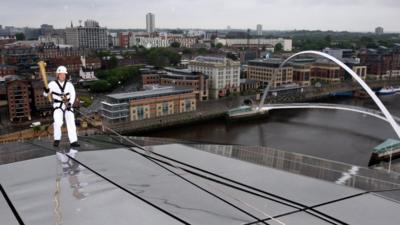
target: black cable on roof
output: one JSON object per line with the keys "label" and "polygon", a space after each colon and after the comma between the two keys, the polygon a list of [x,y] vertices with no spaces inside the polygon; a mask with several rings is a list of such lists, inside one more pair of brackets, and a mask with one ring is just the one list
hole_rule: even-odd
{"label": "black cable on roof", "polygon": [[[228,181],[245,187],[262,193],[268,195],[272,196],[275,198],[283,200],[302,207],[303,208],[309,208],[309,206],[291,200],[271,193],[265,191],[248,185],[219,175],[202,169],[185,163],[171,158],[154,152],[151,153],[171,161],[173,161],[186,166],[200,171],[204,173],[209,174]],[[335,222],[342,225],[347,225],[347,223],[312,208],[308,209],[314,213],[307,211],[299,209],[299,208],[292,205],[288,205],[287,203],[278,202],[298,209],[295,212],[303,211],[316,217],[332,224],[336,224],[330,221],[323,218],[324,217],[328,218],[333,221],[337,221]],[[144,151],[147,151],[143,147],[137,144],[132,141],[133,145],[126,144],[122,143],[118,140],[116,140],[113,136],[109,136],[114,140],[121,143],[122,146],[129,147],[128,149],[136,153],[139,153],[131,148],[136,147]],[[255,194],[247,190],[241,190],[250,194]],[[276,199],[267,198],[270,200],[277,202]],[[272,218],[267,218],[262,221],[267,221]],[[103,142],[108,142],[103,140],[97,140]],[[314,215],[316,213],[322,216]],[[253,222],[258,223],[259,221]],[[113,143],[112,141],[108,143]],[[126,137],[122,136],[123,137],[126,139]],[[204,177],[202,178],[209,179]],[[227,185],[226,183],[223,185]]]}
{"label": "black cable on roof", "polygon": [[269,224],[267,223],[251,213],[245,210],[226,200],[214,193],[208,190],[193,182],[179,174],[167,168],[159,163],[155,160],[150,157],[146,157],[146,156],[137,152],[138,154],[142,156],[159,166],[172,173],[185,181],[201,190],[214,197],[229,205],[234,208],[247,215],[258,221],[256,222],[260,222],[264,224]]}
{"label": "black cable on roof", "polygon": [[[235,189],[240,190],[259,197],[268,199],[276,202],[291,207],[298,209],[296,210],[271,217],[274,218],[278,218],[300,212],[305,212],[310,214],[326,222],[333,224],[338,224],[334,222],[321,216],[314,214],[316,213],[321,214],[318,210],[313,210],[314,208],[330,204],[341,201],[360,196],[365,194],[372,193],[399,191],[400,188],[367,191],[352,195],[321,203],[313,206],[308,206],[301,208],[273,199],[267,197],[251,191],[242,189],[242,188],[229,184],[201,174],[195,172],[172,164],[168,162],[158,159],[136,151],[137,150],[132,149],[132,146],[128,144],[124,144],[114,138],[115,137],[110,136],[115,142],[103,140],[88,138],[90,137],[83,137],[86,138],[91,139],[96,141],[110,143],[124,146],[129,148],[128,149],[144,156],[160,162],[172,167],[180,169],[193,175],[198,176],[203,178]],[[173,159],[154,152],[151,153],[161,157],[187,166],[201,171],[207,173],[212,173],[182,162]],[[327,215],[323,215],[328,218],[332,219],[340,224],[348,224]],[[248,225],[259,223],[261,221],[254,221],[254,222],[243,224]],[[267,218],[262,221],[267,221],[271,220],[271,218]],[[146,149],[139,147],[141,150],[147,151]],[[307,210],[317,211],[315,212],[308,212]],[[220,178],[225,179],[224,176]],[[220,175],[216,175],[217,177]]]}
{"label": "black cable on roof", "polygon": [[[190,223],[167,211],[158,206],[143,198],[127,189],[103,175],[92,169],[88,166],[79,161],[74,158],[69,156],[70,155],[64,154],[67,156],[72,160],[81,165],[93,173],[112,184],[120,189],[133,196],[162,212],[180,222],[187,225],[190,225]],[[41,148],[50,151],[55,152],[54,150],[31,142],[29,142],[30,144]]]}
{"label": "black cable on roof", "polygon": [[[156,158],[149,157],[136,151],[136,150],[130,148],[126,148],[140,155],[154,163],[164,169],[168,171],[182,179],[192,185],[212,196],[227,204],[245,214],[257,220],[257,222],[260,222],[264,224],[269,224],[264,221],[261,221],[261,219],[249,212],[224,199],[216,194],[196,184],[188,179],[169,169],[157,162],[158,160],[154,159]],[[143,147],[139,146],[140,149],[145,150]],[[121,143],[122,147],[123,146],[125,145]],[[172,163],[168,165],[172,166]],[[113,138],[112,135],[111,138]]]}
{"label": "black cable on roof", "polygon": [[1,192],[5,199],[8,205],[12,211],[14,215],[14,216],[20,225],[25,225],[23,221],[18,212],[12,203],[7,194],[2,185],[0,183],[0,188]]}
{"label": "black cable on roof", "polygon": [[[291,205],[287,203],[265,196],[258,194],[224,182],[202,175],[204,179],[207,179],[235,189],[243,191],[249,194],[255,195],[278,203],[283,204],[290,207],[297,208],[297,210],[291,212],[291,214],[298,212],[304,211],[306,213],[316,217],[320,219],[335,225],[335,224],[348,225],[345,222],[314,209],[309,210],[316,212],[314,213],[307,211],[301,209],[305,208],[309,208],[309,206],[285,198],[256,188],[230,179],[216,174],[202,169],[182,162],[162,155],[157,153],[151,152],[160,157],[168,159],[168,160],[176,162],[186,166],[200,171],[220,178],[240,185],[245,187],[282,200],[287,201],[293,204],[301,206],[301,207]],[[145,157],[149,157],[162,163],[168,163],[150,156],[145,155],[136,151],[136,150],[132,149],[132,144],[125,144],[118,140],[112,136],[108,136],[115,140],[115,142],[108,141],[104,140],[94,139],[96,141],[115,144],[123,146],[127,149],[135,153],[143,155]],[[197,173],[171,164],[173,167],[181,169],[194,175]],[[144,151],[147,151],[143,147],[137,144],[132,141],[134,147],[136,147]],[[272,218],[266,218],[268,219],[263,219],[263,221],[267,221]],[[261,222],[259,221],[249,223],[251,224]],[[325,219],[324,217],[331,219],[329,220]],[[316,213],[322,216],[315,215],[315,213]],[[84,138],[92,139],[88,137],[84,137]],[[127,137],[121,136],[125,139]],[[336,221],[336,223],[329,221]]]}
{"label": "black cable on roof", "polygon": [[[138,153],[150,159],[153,159],[160,162],[172,167],[181,169],[182,170],[191,174],[220,184],[226,186],[230,187],[234,189],[242,191],[246,193],[250,194],[266,199],[285,205],[290,207],[297,208],[297,210],[288,213],[284,213],[288,215],[303,211],[324,221],[335,225],[338,224],[327,219],[319,215],[317,215],[313,212],[308,212],[305,210],[312,209],[311,207],[301,208],[280,201],[248,190],[229,184],[201,174],[192,171],[181,167],[178,167],[167,162],[147,156],[141,153]],[[284,215],[280,216],[273,216],[270,218],[268,218],[244,224],[244,225],[251,224],[255,224],[260,222],[264,222],[284,216]],[[341,223],[338,223],[340,224],[348,224],[340,221]],[[335,220],[337,219],[332,217],[334,221]]]}
{"label": "black cable on roof", "polygon": [[[370,191],[366,191],[364,192],[363,192],[348,196],[325,202],[321,203],[311,206],[303,208],[299,210],[294,210],[296,211],[289,212],[275,216],[274,217],[274,218],[278,218],[289,215],[294,214],[300,212],[305,212],[308,210],[310,210],[319,207],[330,204],[349,199],[353,198],[370,193]],[[254,222],[243,224],[246,225],[252,225],[258,223],[258,221],[254,221]],[[263,220],[266,221],[270,220],[270,218],[267,218]],[[324,220],[328,222],[330,221]],[[321,217],[320,219],[322,219]]]}

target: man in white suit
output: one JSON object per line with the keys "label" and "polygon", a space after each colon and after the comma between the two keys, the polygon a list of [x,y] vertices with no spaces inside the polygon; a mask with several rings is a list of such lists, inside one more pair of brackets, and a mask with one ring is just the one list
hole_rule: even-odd
{"label": "man in white suit", "polygon": [[67,126],[68,135],[71,147],[78,147],[80,146],[77,141],[77,135],[75,121],[75,117],[73,111],[73,105],[75,101],[76,97],[75,89],[72,83],[68,81],[67,76],[67,70],[65,66],[59,66],[56,71],[57,77],[56,81],[52,81],[48,84],[48,88],[45,88],[43,93],[46,97],[51,93],[53,100],[53,115],[54,121],[53,125],[54,129],[54,141],[53,146],[58,147],[61,139],[62,133],[61,128],[63,124],[64,118]]}

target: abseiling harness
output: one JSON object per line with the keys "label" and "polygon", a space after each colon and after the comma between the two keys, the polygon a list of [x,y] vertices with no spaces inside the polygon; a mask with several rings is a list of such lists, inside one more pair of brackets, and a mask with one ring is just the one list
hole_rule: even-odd
{"label": "abseiling harness", "polygon": [[[52,92],[52,94],[59,96],[62,100],[60,100],[53,98],[53,103],[60,103],[60,105],[54,108],[53,111],[53,112],[58,109],[61,109],[65,114],[66,110],[68,110],[72,112],[72,107],[68,107],[69,102],[70,98],[66,97],[70,95],[70,93],[64,93],[65,88],[67,83],[67,81],[64,82],[63,86],[57,81],[59,80],[55,81],[59,88],[60,88],[61,92],[61,93]],[[64,103],[66,107],[65,110],[62,108],[62,106]]]}

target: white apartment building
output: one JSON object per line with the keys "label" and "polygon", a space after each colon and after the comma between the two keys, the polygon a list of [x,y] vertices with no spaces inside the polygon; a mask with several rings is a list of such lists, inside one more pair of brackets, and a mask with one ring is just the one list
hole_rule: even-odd
{"label": "white apartment building", "polygon": [[279,43],[283,46],[283,50],[286,51],[292,51],[292,39],[286,39],[282,38],[272,39],[261,38],[247,39],[234,39],[216,38],[215,40],[215,44],[221,43],[222,45],[230,47],[234,45],[245,45],[249,42],[250,45],[270,45],[274,46]]}
{"label": "white apartment building", "polygon": [[135,36],[129,40],[129,46],[144,46],[145,48],[164,47],[168,47],[170,46],[170,42],[166,39],[161,37],[149,37],[139,36]]}
{"label": "white apartment building", "polygon": [[90,48],[95,49],[104,48],[108,48],[108,43],[107,28],[98,26],[100,25],[97,22],[92,20],[87,20],[84,27],[80,26],[76,27],[70,27],[65,29],[66,39],[66,44],[72,45],[76,48]]}
{"label": "white apartment building", "polygon": [[203,73],[209,76],[209,94],[210,98],[217,99],[231,93],[240,92],[240,61],[234,61],[227,58],[217,57],[197,56],[194,60],[190,60],[188,68],[189,70]]}

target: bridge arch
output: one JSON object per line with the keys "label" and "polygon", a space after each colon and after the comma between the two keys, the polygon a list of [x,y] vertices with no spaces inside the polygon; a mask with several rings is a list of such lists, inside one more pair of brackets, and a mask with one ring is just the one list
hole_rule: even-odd
{"label": "bridge arch", "polygon": [[344,63],[332,56],[328,54],[321,52],[317,51],[313,51],[309,50],[311,51],[305,51],[299,52],[291,56],[281,63],[280,68],[286,63],[293,58],[299,55],[307,54],[311,54],[318,55],[331,60],[337,64],[342,68],[348,72],[362,87],[364,89],[377,105],[388,121],[397,135],[400,140],[400,128],[398,124],[396,122],[393,117],[384,105],[368,85],[350,68],[344,64]]}

